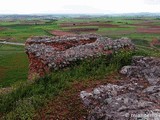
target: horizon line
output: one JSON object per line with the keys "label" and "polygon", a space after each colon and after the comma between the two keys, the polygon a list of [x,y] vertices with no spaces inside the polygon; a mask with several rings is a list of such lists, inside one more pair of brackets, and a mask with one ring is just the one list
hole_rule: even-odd
{"label": "horizon line", "polygon": [[160,12],[130,12],[126,13],[0,13],[0,15],[106,15],[121,14],[135,14],[146,13],[155,14],[159,14]]}

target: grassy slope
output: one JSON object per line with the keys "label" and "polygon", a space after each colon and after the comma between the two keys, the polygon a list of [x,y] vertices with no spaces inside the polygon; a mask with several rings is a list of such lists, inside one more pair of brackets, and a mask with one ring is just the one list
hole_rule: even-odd
{"label": "grassy slope", "polygon": [[84,61],[80,61],[78,62],[74,65],[62,70],[56,71],[55,71],[48,77],[43,78],[39,80],[37,80],[35,84],[25,84],[21,85],[21,87],[9,94],[0,96],[0,113],[3,113],[6,117],[8,119],[25,119],[32,118],[37,109],[49,100],[57,95],[62,91],[71,87],[72,86],[70,86],[72,82],[79,81],[83,82],[84,80],[93,79],[91,80],[97,79],[101,79],[103,78],[110,73],[116,71],[121,67],[130,63],[131,57],[131,56],[135,55],[135,52],[129,53],[131,52],[122,52],[121,54],[117,54],[113,56],[109,56],[107,57],[103,56],[99,58],[95,59],[91,59]]}
{"label": "grassy slope", "polygon": [[[74,81],[81,81],[89,79],[98,79],[102,78],[111,72],[115,71],[121,66],[125,64],[120,60],[122,59],[126,60],[130,60],[133,54],[125,55],[121,54],[120,56],[115,57],[111,61],[113,62],[109,63],[105,58],[100,58],[94,61],[90,60],[83,62],[78,63],[70,68],[63,70],[59,71],[55,71],[50,77],[43,78],[32,85],[24,82],[17,90],[9,94],[0,96],[0,113],[3,113],[7,119],[15,119],[19,118],[24,119],[28,119],[33,117],[35,111],[47,101],[51,99],[57,95],[62,91],[70,87],[71,83]],[[0,87],[9,86],[21,81],[25,81],[27,77],[28,67],[28,62],[25,54],[24,53],[23,47],[19,47],[15,46],[6,45],[0,48]],[[24,42],[26,38],[32,35],[48,35],[48,32],[44,31],[47,30],[60,29],[55,22],[54,23],[42,25],[16,25],[17,23],[12,24],[8,23],[3,24],[2,26],[7,28],[7,30],[0,32],[0,37],[14,37],[14,41]],[[132,38],[130,39],[135,39],[136,44],[141,46],[138,46],[139,50],[150,55],[155,56],[160,56],[159,50],[153,50],[144,46],[148,46],[148,43],[144,42],[137,42],[140,40],[151,41],[153,37],[160,37],[159,34],[145,34],[131,33],[133,34],[128,34],[124,35]],[[128,28],[100,28],[100,32],[106,32],[105,36],[114,37],[118,38],[124,36],[123,34],[115,35],[120,31],[135,30],[135,27],[128,26]],[[85,21],[103,21],[112,20],[114,24],[125,25],[127,26],[126,23],[127,22],[131,24],[133,23],[137,23],[140,21],[126,20],[120,18],[114,19],[116,18],[97,18],[99,19],[87,20]],[[75,21],[80,22],[85,20],[79,20],[71,19],[71,21]],[[112,35],[108,35],[107,31],[112,31],[113,33]],[[70,21],[70,19],[65,19],[65,21]],[[59,23],[64,21],[62,20],[57,22]]]}
{"label": "grassy slope", "polygon": [[6,120],[15,120],[19,119],[24,120],[33,118],[36,111],[51,100],[53,99],[63,91],[69,89],[73,86],[71,86],[73,82],[82,82],[88,80],[93,80],[102,79],[109,74],[118,71],[122,66],[130,64],[131,60],[131,57],[135,55],[144,55],[160,56],[160,53],[159,53],[155,51],[147,51],[147,48],[141,48],[137,51],[133,52],[121,52],[118,54],[113,55],[109,56],[103,56],[99,58],[94,59],[90,59],[83,61],[79,61],[77,62],[73,65],[68,68],[66,68],[62,70],[55,71],[49,76],[47,76],[38,80],[33,84],[26,83],[19,85],[21,86],[11,93],[5,95],[1,95],[0,98],[0,114],[4,115]]}
{"label": "grassy slope", "polygon": [[[11,45],[0,45],[0,88],[2,87],[13,86],[11,85],[18,83],[16,82],[26,81],[28,72],[28,61],[27,56],[24,51],[24,47],[22,47]],[[0,26],[5,27],[6,29],[2,31],[0,31],[0,38],[14,38],[10,41],[15,42],[20,42],[24,43],[27,38],[31,36],[35,36],[50,35],[47,31],[49,30],[58,29],[57,23],[53,21],[53,22],[47,24],[35,25],[28,25],[20,24],[20,21],[9,22],[1,21],[0,22]]]}
{"label": "grassy slope", "polygon": [[0,87],[10,86],[14,84],[15,82],[20,81],[26,81],[27,77],[28,69],[28,63],[27,56],[24,51],[24,47],[12,45],[4,45],[0,47]]}
{"label": "grassy slope", "polygon": [[[127,37],[131,38],[135,44],[148,47],[149,46],[149,42],[154,38],[160,38],[160,34],[152,34],[136,33],[136,26],[132,26],[128,24],[135,24],[145,21],[143,20],[133,20],[120,17],[114,18],[115,17],[112,17],[108,18],[103,18],[83,19],[78,19],[68,18],[62,19],[58,21],[44,21],[49,23],[38,25],[25,25],[20,23],[24,21],[15,21],[11,22],[7,21],[0,21],[0,26],[4,27],[7,29],[0,32],[0,38],[4,38],[8,37],[14,39],[11,41],[18,42],[24,42],[29,36],[44,35],[50,35],[48,32],[49,30],[60,29],[59,24],[63,22],[88,22],[93,21],[101,23],[101,22],[104,23],[105,22],[109,24],[117,24],[121,26],[124,26],[124,28],[117,28],[97,27],[100,29],[96,32],[98,33],[112,38],[118,38],[126,36]],[[0,65],[0,76],[1,74],[0,81],[0,87],[9,86],[13,84],[17,81],[22,81],[26,79],[27,73],[27,69],[28,63],[27,58],[23,51],[24,51],[23,48],[19,48],[11,46],[2,46],[4,47],[0,47],[0,60],[1,58]],[[159,24],[160,20],[156,20],[154,24]],[[154,18],[148,18],[146,19],[154,20]],[[156,47],[159,48],[159,46]]]}

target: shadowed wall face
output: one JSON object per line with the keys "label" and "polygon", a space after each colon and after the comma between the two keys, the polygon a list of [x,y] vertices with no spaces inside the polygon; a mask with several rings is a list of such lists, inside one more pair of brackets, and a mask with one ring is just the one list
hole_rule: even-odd
{"label": "shadowed wall face", "polygon": [[111,40],[110,38],[106,38],[99,35],[91,34],[85,34],[81,35],[64,36],[58,37],[35,37],[29,38],[26,42],[25,47],[26,45],[26,52],[28,56],[30,62],[29,69],[29,74],[28,79],[32,80],[36,78],[41,77],[48,73],[52,70],[56,70],[62,68],[63,68],[71,64],[75,61],[90,58],[98,57],[102,55],[106,55],[111,54],[121,49],[125,49],[130,50],[134,49],[134,46],[128,38],[123,38],[115,40]]}

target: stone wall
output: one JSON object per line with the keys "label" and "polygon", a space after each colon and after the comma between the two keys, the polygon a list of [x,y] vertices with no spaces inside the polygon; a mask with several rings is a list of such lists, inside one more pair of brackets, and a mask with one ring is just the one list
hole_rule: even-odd
{"label": "stone wall", "polygon": [[124,66],[120,71],[120,72],[123,76],[123,78],[118,80],[118,82],[114,82],[114,84],[109,83],[104,85],[101,85],[93,89],[89,88],[89,90],[81,91],[80,96],[87,109],[88,107],[89,114],[87,119],[90,120],[160,120],[160,58],[151,57],[135,56],[132,59],[132,64],[128,66]]}
{"label": "stone wall", "polygon": [[78,35],[55,37],[32,37],[27,40],[25,45],[26,47],[26,52],[28,56],[30,62],[29,69],[29,79],[33,79],[39,77],[41,77],[48,73],[52,70],[56,70],[65,67],[69,65],[73,62],[77,60],[81,60],[92,57],[97,57],[101,55],[106,55],[114,53],[112,52],[116,52],[120,49],[125,49],[129,50],[130,49],[134,49],[134,45],[132,44],[130,39],[126,38],[124,38],[113,40],[109,38],[103,37],[99,35],[91,34],[84,34],[82,35]]}

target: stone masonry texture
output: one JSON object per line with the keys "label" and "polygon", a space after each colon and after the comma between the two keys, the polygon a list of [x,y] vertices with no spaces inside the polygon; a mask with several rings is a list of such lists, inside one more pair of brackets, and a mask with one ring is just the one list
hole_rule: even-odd
{"label": "stone masonry texture", "polygon": [[117,50],[124,49],[128,49],[126,50],[134,49],[134,46],[129,38],[124,38],[113,40],[109,38],[94,34],[83,34],[81,35],[76,35],[64,36],[58,37],[60,36],[52,37],[45,36],[41,37],[32,37],[27,40],[25,44],[26,53],[27,53],[29,60],[30,64],[29,65],[29,74],[28,79],[32,80],[38,77],[42,77],[46,74],[50,73],[52,70],[56,70],[68,66],[74,62],[78,60],[82,60],[84,59],[98,57],[102,55],[108,55],[119,51]]}
{"label": "stone masonry texture", "polygon": [[109,83],[104,85],[101,85],[89,91],[81,91],[80,96],[84,104],[88,109],[89,111],[88,120],[160,120],[160,58],[153,57],[135,56],[132,59],[132,64],[128,66],[124,66],[120,71],[121,74],[125,76],[126,80],[120,79],[119,83],[113,84]]}

